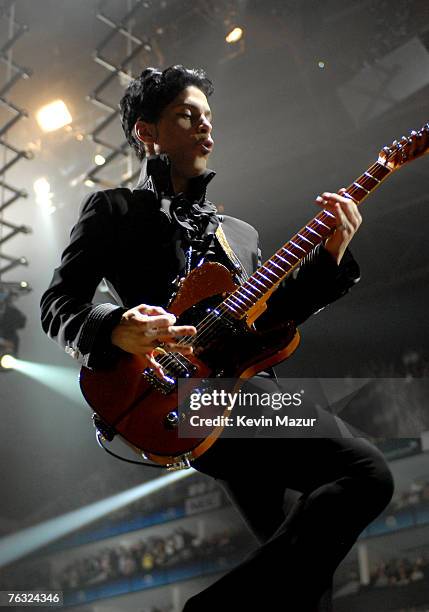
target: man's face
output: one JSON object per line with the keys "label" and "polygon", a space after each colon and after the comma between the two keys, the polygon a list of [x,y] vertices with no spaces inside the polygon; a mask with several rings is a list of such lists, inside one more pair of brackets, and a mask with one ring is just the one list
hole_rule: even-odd
{"label": "man's face", "polygon": [[155,125],[156,134],[155,143],[157,153],[164,153],[168,154],[175,172],[185,178],[190,178],[202,174],[206,168],[208,159],[213,147],[213,140],[211,136],[212,128],[212,114],[205,94],[195,86],[188,86],[164,109],[159,121]]}

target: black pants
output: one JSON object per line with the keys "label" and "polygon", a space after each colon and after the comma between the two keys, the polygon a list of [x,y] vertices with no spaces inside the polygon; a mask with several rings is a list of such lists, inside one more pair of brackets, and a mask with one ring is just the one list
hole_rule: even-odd
{"label": "black pants", "polygon": [[[318,612],[332,610],[331,586],[335,570],[365,527],[381,513],[391,499],[394,487],[391,473],[382,454],[364,438],[352,437],[344,438],[338,437],[325,438],[259,439],[220,439],[201,457],[192,464],[196,469],[217,479],[224,487],[261,545],[255,552],[242,563],[201,593],[191,598],[185,606],[184,612],[235,611]],[[292,504],[290,489],[297,493]]]}

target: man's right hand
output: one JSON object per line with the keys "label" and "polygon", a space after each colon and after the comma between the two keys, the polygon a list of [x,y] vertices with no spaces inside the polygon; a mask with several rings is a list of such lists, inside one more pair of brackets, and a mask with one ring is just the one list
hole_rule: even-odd
{"label": "man's right hand", "polygon": [[[192,353],[192,346],[185,344],[179,344],[178,340],[182,337],[196,335],[196,328],[192,326],[174,326],[176,318],[173,314],[166,311],[161,307],[142,304],[127,311],[123,314],[120,322],[113,330],[111,336],[112,343],[127,352],[138,355],[147,360],[148,366],[154,369],[155,373],[161,378],[163,377],[162,366],[156,360],[154,355],[163,351],[180,353],[187,356]],[[162,351],[157,351],[158,345],[162,345]]]}

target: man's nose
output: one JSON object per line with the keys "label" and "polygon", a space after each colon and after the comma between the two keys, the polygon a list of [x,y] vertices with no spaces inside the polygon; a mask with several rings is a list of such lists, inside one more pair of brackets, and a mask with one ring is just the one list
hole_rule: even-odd
{"label": "man's nose", "polygon": [[210,133],[212,130],[212,125],[208,118],[206,116],[202,116],[202,117],[199,124],[199,131],[204,133]]}

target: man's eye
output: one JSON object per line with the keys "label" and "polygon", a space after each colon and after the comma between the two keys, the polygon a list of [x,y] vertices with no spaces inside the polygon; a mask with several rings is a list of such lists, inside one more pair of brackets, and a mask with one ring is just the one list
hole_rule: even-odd
{"label": "man's eye", "polygon": [[180,115],[179,113],[179,116],[184,117],[190,119],[192,119],[192,115],[188,114],[181,113]]}

